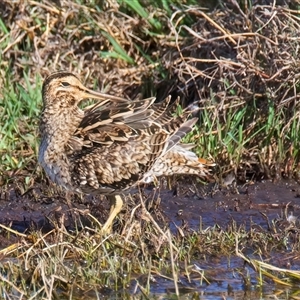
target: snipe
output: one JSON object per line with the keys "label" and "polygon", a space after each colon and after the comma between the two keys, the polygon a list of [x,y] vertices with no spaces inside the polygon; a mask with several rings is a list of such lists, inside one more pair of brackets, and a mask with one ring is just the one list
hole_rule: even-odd
{"label": "snipe", "polygon": [[[121,209],[123,203],[119,194],[133,186],[142,183],[149,183],[157,177],[175,174],[193,174],[205,178],[209,175],[209,168],[213,164],[205,160],[199,159],[190,149],[190,145],[180,144],[180,139],[190,132],[198,118],[189,118],[193,110],[192,106],[186,108],[180,116],[174,116],[178,102],[169,106],[170,96],[160,103],[154,104],[155,98],[132,101],[100,93],[87,89],[74,74],[66,72],[56,72],[47,77],[43,84],[42,92],[43,102],[43,109],[40,126],[41,142],[39,152],[39,162],[45,170],[51,180],[69,190],[89,194],[104,194],[109,196],[111,203],[110,216],[103,227],[103,231],[109,231],[115,217]],[[85,109],[80,109],[78,105],[85,98],[94,98],[100,100],[95,104]]]}

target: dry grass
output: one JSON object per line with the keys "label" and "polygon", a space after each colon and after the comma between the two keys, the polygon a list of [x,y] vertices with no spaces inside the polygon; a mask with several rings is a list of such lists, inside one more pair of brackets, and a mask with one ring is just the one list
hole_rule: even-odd
{"label": "dry grass", "polygon": [[[118,295],[123,298],[125,291],[135,294],[149,295],[152,285],[163,279],[168,282],[174,282],[174,295],[184,293],[184,286],[180,283],[187,280],[190,290],[196,292],[197,288],[192,290],[192,286],[211,284],[224,279],[216,279],[221,275],[216,273],[221,267],[201,269],[198,262],[204,263],[212,258],[219,259],[225,256],[230,260],[235,255],[243,260],[260,276],[257,285],[263,286],[270,278],[277,284],[291,286],[299,283],[299,272],[280,267],[275,267],[267,261],[271,258],[268,254],[285,250],[287,246],[293,248],[295,254],[282,255],[281,266],[284,260],[292,260],[300,250],[299,237],[299,222],[291,223],[287,226],[273,223],[268,232],[257,224],[252,223],[249,231],[244,225],[238,226],[234,220],[225,227],[217,226],[195,230],[189,230],[181,228],[171,234],[168,228],[157,225],[153,217],[143,208],[136,206],[131,213],[126,213],[122,233],[105,236],[101,235],[101,224],[91,215],[86,215],[92,225],[83,227],[79,222],[80,230],[67,231],[63,224],[63,214],[59,223],[54,223],[54,229],[47,233],[35,232],[28,234],[22,234],[1,226],[6,233],[18,236],[17,242],[0,251],[1,260],[0,269],[0,294],[11,299],[35,298],[52,299],[76,299],[87,295],[92,298],[108,295]],[[241,267],[234,267],[233,271],[250,282],[256,280],[246,270],[241,262]],[[251,250],[251,257],[247,257],[243,252]],[[137,219],[135,214],[140,214]]]}
{"label": "dry grass", "polygon": [[[167,53],[163,60],[170,76],[177,79],[177,88],[188,103],[199,99],[203,107],[202,119],[205,124],[199,134],[208,137],[203,139],[202,145],[209,145],[210,149],[206,153],[212,156],[219,164],[224,172],[232,170],[240,175],[241,180],[246,178],[248,173],[266,177],[292,176],[298,168],[299,158],[299,109],[300,69],[298,61],[299,57],[299,12],[283,7],[256,5],[244,12],[238,7],[234,7],[234,14],[229,10],[217,10],[209,14],[192,7],[187,12],[199,19],[192,27],[180,26],[179,22],[181,15],[178,11],[172,17],[172,33],[176,38],[176,49]],[[180,36],[185,30],[190,38],[183,42]],[[172,52],[172,60],[168,59]]]}
{"label": "dry grass", "polygon": [[[169,94],[181,96],[183,104],[199,100],[203,109],[199,130],[194,132],[192,138],[198,146],[197,153],[213,159],[219,164],[221,174],[232,171],[243,181],[249,176],[266,177],[298,175],[299,151],[299,107],[298,103],[299,95],[299,20],[298,11],[285,6],[257,5],[252,7],[241,1],[241,7],[230,3],[223,3],[224,7],[211,12],[194,6],[173,6],[172,2],[166,2],[169,6],[149,4],[146,9],[138,7],[133,8],[125,2],[111,1],[100,4],[84,5],[69,1],[59,1],[60,5],[50,2],[15,2],[5,1],[2,5],[0,45],[2,49],[0,61],[1,68],[0,85],[6,87],[0,91],[4,99],[9,91],[22,99],[29,86],[33,94],[37,94],[34,106],[39,108],[40,96],[39,92],[41,79],[54,70],[67,70],[77,73],[88,86],[131,99],[156,95],[160,100]],[[24,148],[23,142],[10,141],[17,135],[21,135],[18,127],[9,129],[14,133],[8,136],[2,133],[3,139],[12,144],[11,148]],[[28,157],[37,151],[32,141],[25,140]],[[4,162],[9,170],[25,163],[16,163],[7,157]],[[35,132],[36,122],[26,120],[25,125]],[[30,120],[36,119],[39,113],[35,113]],[[141,17],[147,11],[149,18]]]}
{"label": "dry grass", "polygon": [[[21,195],[38,182],[45,182],[43,174],[36,166],[36,156],[38,145],[37,126],[41,101],[40,91],[42,79],[55,70],[66,70],[77,73],[89,87],[132,99],[157,95],[158,101],[168,94],[181,96],[183,106],[193,101],[199,101],[202,108],[199,125],[186,140],[195,142],[197,154],[214,159],[220,168],[215,171],[219,178],[231,172],[240,179],[291,176],[298,178],[299,168],[299,58],[300,32],[299,11],[291,6],[256,5],[248,6],[246,1],[240,1],[242,9],[233,1],[222,3],[223,7],[212,11],[194,6],[167,1],[149,1],[142,7],[132,7],[128,1],[107,1],[85,4],[73,1],[4,1],[0,3],[0,128],[0,178],[1,192],[5,193],[11,178],[21,177]],[[209,256],[226,256],[239,255],[257,272],[289,284],[299,280],[298,274],[274,268],[246,257],[244,252],[248,249],[262,257],[273,251],[285,251],[288,243],[293,251],[300,252],[298,223],[281,227],[270,221],[269,232],[253,223],[250,229],[231,223],[226,228],[214,227],[193,231],[178,227],[176,233],[171,234],[163,221],[158,225],[152,216],[138,206],[125,215],[117,234],[106,237],[100,235],[100,225],[93,215],[88,215],[90,227],[80,224],[80,228],[72,232],[66,230],[63,217],[47,235],[39,231],[23,235],[2,226],[2,234],[16,238],[16,243],[1,250],[0,277],[0,294],[8,298],[43,298],[94,297],[131,286],[131,291],[148,295],[154,278],[166,278],[174,282],[175,294],[181,293],[177,279],[183,278],[207,283],[214,280],[214,274],[198,268],[193,261]]]}

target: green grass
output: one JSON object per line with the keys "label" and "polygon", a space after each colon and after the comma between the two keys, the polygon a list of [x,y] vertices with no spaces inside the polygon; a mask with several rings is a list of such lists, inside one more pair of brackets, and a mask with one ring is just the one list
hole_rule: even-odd
{"label": "green grass", "polygon": [[[43,78],[54,70],[69,70],[80,75],[87,86],[104,90],[108,93],[135,98],[140,94],[145,97],[156,95],[156,87],[161,82],[166,92],[185,96],[187,101],[201,100],[200,122],[183,141],[195,143],[196,154],[217,162],[216,177],[221,178],[232,170],[235,175],[245,172],[240,178],[245,181],[254,174],[272,177],[299,175],[300,124],[298,99],[299,89],[298,67],[289,63],[298,60],[297,51],[299,47],[297,14],[281,9],[269,19],[257,9],[253,12],[249,1],[238,1],[250,19],[246,22],[239,13],[226,10],[212,14],[195,6],[199,1],[152,0],[146,1],[117,0],[105,3],[93,1],[86,5],[83,1],[69,2],[61,9],[52,2],[45,7],[34,1],[27,3],[23,11],[18,11],[19,2],[5,1],[6,14],[0,17],[0,174],[1,192],[7,193],[7,182],[15,182],[20,173],[18,192],[23,196],[35,182],[45,182],[42,173],[37,171],[37,155],[39,142],[38,127],[41,105],[41,87]],[[16,243],[0,251],[0,295],[11,297],[59,299],[80,298],[90,293],[95,297],[106,290],[122,292],[132,285],[146,298],[150,296],[153,279],[166,279],[176,287],[174,294],[184,292],[179,289],[177,278],[201,284],[215,281],[212,272],[194,267],[198,260],[213,256],[242,257],[260,276],[260,284],[265,284],[264,276],[279,278],[290,285],[293,276],[285,270],[275,270],[270,274],[270,267],[244,256],[244,250],[250,249],[257,257],[275,252],[284,251],[289,247],[295,251],[300,251],[298,229],[293,240],[288,230],[278,228],[275,221],[271,221],[268,232],[255,223],[249,229],[232,222],[227,227],[215,226],[193,230],[179,229],[171,234],[164,221],[161,229],[145,212],[133,217],[127,211],[122,226],[123,233],[102,237],[100,224],[89,214],[91,226],[78,226],[73,232],[55,224],[55,229],[46,234],[36,231],[24,235],[3,227],[1,232],[5,237],[14,239]],[[56,196],[56,192],[42,192],[49,198]],[[231,39],[224,37],[225,33],[236,35]],[[168,89],[168,82],[175,82],[173,89]],[[274,43],[273,27],[279,44]],[[221,5],[220,0],[208,5]],[[42,196],[37,194],[39,202]],[[263,21],[257,22],[259,16]]]}
{"label": "green grass", "polygon": [[299,119],[297,116],[293,117],[287,122],[287,113],[285,108],[276,109],[272,100],[268,100],[268,110],[266,114],[258,115],[255,107],[256,102],[255,98],[252,103],[236,105],[229,107],[220,114],[216,115],[213,97],[200,111],[200,116],[201,124],[195,127],[193,131],[183,140],[186,142],[191,142],[195,144],[195,152],[201,157],[209,157],[215,160],[219,166],[221,175],[230,171],[237,173],[239,169],[249,170],[251,172],[253,169],[258,170],[262,165],[269,169],[276,165],[284,165],[290,158],[292,163],[288,173],[284,172],[281,168],[277,169],[276,173],[270,173],[266,172],[266,176],[276,176],[281,177],[283,173],[287,176],[293,176],[293,170],[297,171],[299,159],[299,144],[300,140],[299,131]]}
{"label": "green grass", "polygon": [[26,168],[28,164],[32,164],[32,160],[35,159],[37,152],[39,139],[38,138],[38,121],[41,105],[41,79],[37,76],[34,83],[30,82],[26,74],[24,74],[24,86],[15,81],[9,76],[6,78],[4,87],[2,91],[3,95],[3,99],[0,103],[0,116],[1,120],[0,131],[1,139],[0,144],[1,160],[0,158],[1,171],[5,170],[22,169]]}
{"label": "green grass", "polygon": [[[34,63],[31,58],[35,50],[32,36],[25,32],[22,42],[10,47],[10,39],[3,35],[9,35],[12,26],[3,19],[0,24],[3,34],[1,49],[18,55],[23,54],[18,59],[23,65],[12,63],[5,54],[0,62],[5,74],[2,80],[1,122],[0,129],[1,139],[0,143],[1,163],[0,168],[2,172],[26,167],[30,165],[38,147],[37,127],[41,100],[40,92],[42,78],[52,70],[55,61],[57,70],[71,68],[75,72],[84,74],[88,85],[116,94],[123,95],[124,90],[129,90],[128,96],[136,97],[139,92],[146,97],[155,95],[155,83],[163,79],[168,80],[172,75],[165,65],[170,63],[161,59],[169,51],[174,51],[174,44],[176,40],[183,49],[195,38],[192,34],[197,14],[191,9],[187,11],[187,7],[193,7],[194,1],[181,4],[175,1],[123,1],[118,1],[120,13],[116,13],[113,17],[106,12],[106,7],[91,5],[85,7],[80,1],[74,8],[82,26],[76,26],[76,18],[68,18],[64,27],[59,23],[56,12],[51,17],[54,25],[49,34],[61,31],[61,36],[70,50],[68,55],[64,56],[66,49],[62,49],[58,61],[56,57],[58,49],[48,50],[50,54],[41,58],[44,62],[47,73],[34,72]],[[219,102],[217,91],[210,89],[209,96],[201,110],[199,126],[185,140],[195,142],[197,155],[212,158],[220,167],[221,172],[226,172],[231,168],[236,174],[241,166],[252,169],[254,165],[259,168],[263,161],[264,167],[271,168],[275,164],[285,164],[288,158],[293,160],[292,175],[293,171],[297,172],[299,140],[299,123],[286,107],[277,108],[277,103],[271,98],[271,92],[266,93],[264,100],[255,97],[250,101],[242,98],[239,90],[230,79],[225,77],[220,79],[223,90],[234,103]],[[34,36],[39,39],[46,34],[44,8],[37,5],[30,25],[39,27],[39,31],[34,31]],[[94,65],[90,70],[92,76],[87,76],[86,69]],[[264,108],[260,110],[260,103],[265,100]],[[190,28],[189,32],[183,30],[184,25]],[[186,73],[191,72],[187,62]],[[24,152],[30,153],[29,161]],[[94,57],[90,56],[89,51],[93,51]],[[291,89],[288,83],[281,83]],[[58,9],[53,6],[53,12]],[[271,145],[270,150],[265,149]],[[150,88],[147,82],[151,82]],[[247,7],[246,2],[242,5]]]}

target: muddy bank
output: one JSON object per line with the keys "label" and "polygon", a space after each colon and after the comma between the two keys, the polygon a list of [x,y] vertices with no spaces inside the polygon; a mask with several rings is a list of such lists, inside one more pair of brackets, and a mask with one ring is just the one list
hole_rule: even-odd
{"label": "muddy bank", "polygon": [[[140,195],[143,195],[144,203],[155,219],[161,226],[169,226],[175,235],[216,226],[220,228],[244,226],[246,231],[270,232],[275,235],[274,229],[289,231],[298,230],[294,225],[298,223],[300,190],[298,183],[293,180],[274,182],[268,180],[244,185],[219,187],[214,184],[204,186],[194,181],[185,182],[181,180],[175,187],[158,189],[151,187],[144,188],[141,192],[132,191],[131,197],[127,195],[127,202],[115,224],[115,231],[122,233],[122,222],[128,219],[133,209],[140,204]],[[0,206],[0,222],[18,232],[27,233],[36,230],[46,232],[63,223],[67,229],[71,231],[77,226],[91,226],[89,214],[95,216],[100,222],[104,222],[108,216],[109,204],[104,197],[69,195],[55,186],[49,185],[36,184],[22,194],[18,185],[11,185],[1,193]],[[187,299],[224,299],[255,299],[279,295],[277,299],[286,299],[294,290],[276,286],[273,281],[265,284],[263,288],[259,287],[257,273],[238,256],[228,256],[203,253],[191,259],[190,266],[193,270],[189,279],[185,274],[180,275],[178,285],[180,293]],[[300,269],[300,256],[287,246],[281,251],[272,251],[263,255],[265,261],[278,267],[296,270]],[[97,292],[93,291],[89,296],[92,299],[100,296],[104,299],[129,298],[135,294],[139,295],[138,283],[143,283],[145,275],[137,275],[128,289],[116,291],[106,288]],[[151,297],[157,295],[171,297],[175,293],[173,280],[153,274],[150,292]],[[0,234],[0,248],[4,249],[21,238],[3,229]],[[262,254],[256,252],[251,247],[242,250],[244,254],[252,258],[260,259]],[[204,270],[207,281],[201,279],[200,273]],[[141,217],[137,208],[136,218]]]}
{"label": "muddy bank", "polygon": [[[143,192],[146,205],[154,216],[159,215],[160,221],[169,222],[171,229],[176,231],[176,226],[183,227],[187,229],[198,230],[200,225],[202,229],[213,225],[225,226],[234,220],[238,225],[245,224],[247,228],[254,223],[259,228],[267,229],[269,220],[276,220],[287,226],[290,220],[294,220],[293,216],[297,217],[299,213],[299,199],[300,191],[298,183],[294,181],[280,181],[275,183],[269,180],[238,186],[217,187],[214,183],[206,186],[193,182],[185,183],[182,179],[176,186],[170,189],[166,187],[155,191],[153,187],[146,187]],[[12,185],[8,186],[6,190],[1,192],[0,205],[0,222],[20,232],[26,232],[37,229],[46,232],[52,229],[55,223],[63,221],[66,228],[71,228],[79,218],[82,225],[89,221],[84,217],[89,213],[95,216],[100,222],[104,222],[108,215],[109,205],[105,197],[80,196],[68,194],[54,186],[37,184],[21,194],[18,186]],[[128,198],[116,227],[121,227],[122,220],[140,201],[139,192],[135,190],[130,194],[134,196]],[[0,247],[2,248],[11,243],[4,230],[1,232]],[[9,239],[13,238],[10,234]]]}
{"label": "muddy bank", "polygon": [[267,180],[234,188],[230,186],[226,188],[222,187],[210,195],[203,197],[191,193],[196,187],[189,187],[190,193],[186,196],[173,197],[170,191],[163,191],[162,196],[161,208],[178,226],[182,222],[187,222],[190,228],[195,229],[199,228],[200,220],[203,228],[217,224],[222,226],[234,220],[239,224],[247,224],[254,223],[266,229],[267,223],[267,218],[271,219],[283,220],[284,213],[291,217],[292,215],[297,216],[299,213],[299,196],[300,192],[298,183],[294,181],[281,181],[275,183]]}

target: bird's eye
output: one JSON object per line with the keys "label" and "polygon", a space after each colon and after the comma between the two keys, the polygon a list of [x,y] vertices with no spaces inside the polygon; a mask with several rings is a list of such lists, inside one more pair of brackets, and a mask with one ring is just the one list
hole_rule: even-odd
{"label": "bird's eye", "polygon": [[61,82],[61,85],[65,87],[69,86],[71,85],[67,82]]}

